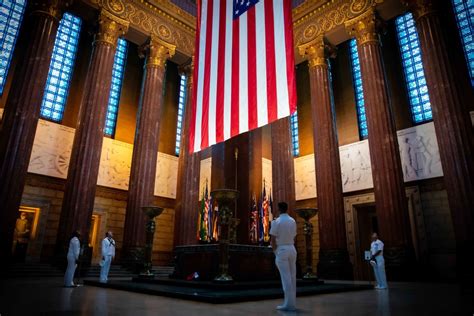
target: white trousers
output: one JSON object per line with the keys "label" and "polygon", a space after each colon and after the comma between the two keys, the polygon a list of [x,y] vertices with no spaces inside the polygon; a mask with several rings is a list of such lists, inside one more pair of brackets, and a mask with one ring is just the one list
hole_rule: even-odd
{"label": "white trousers", "polygon": [[376,259],[376,263],[373,267],[375,277],[376,281],[378,287],[385,288],[387,287],[384,259],[383,256],[380,255],[375,258]]}
{"label": "white trousers", "polygon": [[286,245],[282,246],[278,246],[276,252],[276,260],[275,258],[276,265],[280,273],[283,291],[284,291],[284,302],[283,306],[289,308],[295,308],[296,300],[296,257],[297,255],[295,247],[292,245]]}
{"label": "white trousers", "polygon": [[112,256],[109,255],[104,257],[105,259],[103,266],[101,267],[100,276],[100,282],[107,282],[108,278],[108,274],[109,272],[112,259]]}
{"label": "white trousers", "polygon": [[64,285],[67,286],[74,286],[74,282],[73,281],[76,268],[77,267],[76,260],[75,256],[71,255],[73,256],[68,255],[67,258],[68,263],[66,271],[64,278]]}

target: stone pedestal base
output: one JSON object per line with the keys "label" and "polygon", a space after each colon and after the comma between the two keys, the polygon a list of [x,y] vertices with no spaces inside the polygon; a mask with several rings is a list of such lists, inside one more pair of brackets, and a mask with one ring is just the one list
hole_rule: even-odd
{"label": "stone pedestal base", "polygon": [[[274,262],[275,258],[271,248],[267,247],[235,244],[229,244],[229,266],[228,271],[235,281],[251,281],[278,280],[279,276]],[[175,248],[175,269],[172,278],[184,279],[195,272],[199,273],[199,280],[206,281],[213,280],[219,273],[219,244],[212,244],[208,245],[199,245],[179,246]]]}
{"label": "stone pedestal base", "polygon": [[352,264],[350,263],[349,256],[347,250],[342,250],[336,249],[334,250],[320,250],[319,255],[319,262],[317,267],[317,271],[318,277],[325,279],[353,279],[353,273]]}
{"label": "stone pedestal base", "polygon": [[135,273],[139,273],[143,270],[145,257],[145,248],[143,247],[129,247],[128,249],[124,249],[122,258],[121,263],[121,265]]}
{"label": "stone pedestal base", "polygon": [[383,254],[384,254],[386,275],[387,275],[387,280],[392,281],[407,281],[414,280],[415,276],[418,275],[419,266],[415,258],[414,251],[411,249],[403,247],[384,247]]}

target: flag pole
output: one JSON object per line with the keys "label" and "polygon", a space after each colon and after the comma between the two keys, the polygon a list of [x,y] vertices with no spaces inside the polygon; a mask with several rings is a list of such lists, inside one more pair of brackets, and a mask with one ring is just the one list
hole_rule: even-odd
{"label": "flag pole", "polygon": [[238,151],[239,153],[237,146],[234,150],[235,164],[235,188],[233,189],[237,190],[238,172],[238,162],[237,164],[238,158]]}

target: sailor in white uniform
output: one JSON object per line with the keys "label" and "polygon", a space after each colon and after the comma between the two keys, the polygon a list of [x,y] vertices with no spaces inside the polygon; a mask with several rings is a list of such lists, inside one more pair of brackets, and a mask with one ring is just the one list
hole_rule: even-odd
{"label": "sailor in white uniform", "polygon": [[376,283],[375,288],[380,290],[387,289],[387,284],[385,270],[385,265],[384,261],[383,252],[384,245],[382,241],[378,239],[377,233],[372,233],[371,254],[371,258],[370,262],[373,268],[377,285]]}
{"label": "sailor in white uniform", "polygon": [[113,259],[115,255],[115,249],[116,245],[111,231],[108,231],[105,238],[103,239],[102,244],[102,260],[100,264],[101,265],[100,278],[100,282],[102,283],[106,283],[108,279],[108,275],[110,268],[111,262]]}
{"label": "sailor in white uniform", "polygon": [[271,241],[271,245],[276,257],[275,262],[280,273],[284,295],[284,301],[283,305],[277,306],[277,310],[292,311],[296,310],[296,258],[297,254],[294,245],[294,241],[297,229],[295,220],[287,214],[288,206],[286,202],[280,202],[278,205],[280,216],[271,223],[270,235],[272,236]]}
{"label": "sailor in white uniform", "polygon": [[80,233],[77,231],[75,231],[72,236],[70,240],[69,245],[67,256],[67,261],[68,263],[64,279],[64,285],[67,287],[74,287],[76,286],[73,281],[76,268],[80,253]]}

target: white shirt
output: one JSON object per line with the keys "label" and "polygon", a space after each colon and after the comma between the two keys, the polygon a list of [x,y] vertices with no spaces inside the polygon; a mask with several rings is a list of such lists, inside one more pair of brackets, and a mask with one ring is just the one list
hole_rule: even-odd
{"label": "white shirt", "polygon": [[380,250],[381,251],[380,256],[383,256],[383,252],[384,244],[381,240],[377,239],[377,240],[372,242],[371,245],[371,254],[374,255]]}
{"label": "white shirt", "polygon": [[271,222],[270,234],[276,238],[276,246],[287,245],[294,245],[294,239],[296,235],[296,231],[297,229],[295,220],[286,213],[282,213],[279,217]]}
{"label": "white shirt", "polygon": [[115,255],[115,241],[111,238],[107,237],[103,239],[102,244],[102,255],[103,257],[107,256],[111,256],[114,257]]}
{"label": "white shirt", "polygon": [[80,242],[78,238],[77,237],[73,237],[70,241],[67,256],[69,257],[73,256],[76,260],[79,258],[80,250]]}

